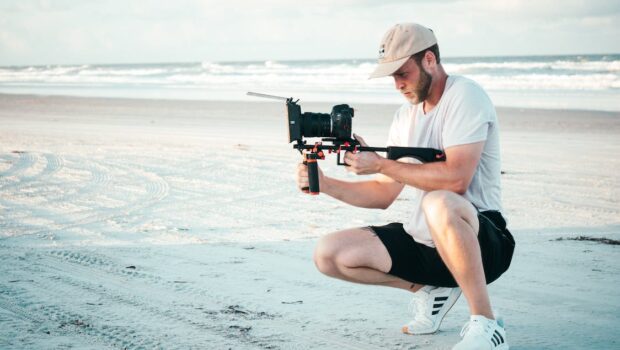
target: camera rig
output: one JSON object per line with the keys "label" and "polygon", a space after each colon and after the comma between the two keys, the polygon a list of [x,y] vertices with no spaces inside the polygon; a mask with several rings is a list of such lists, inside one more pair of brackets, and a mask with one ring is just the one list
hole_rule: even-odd
{"label": "camera rig", "polygon": [[[431,148],[409,147],[390,146],[386,147],[377,147],[361,146],[359,141],[351,137],[352,131],[352,119],[355,111],[346,104],[333,106],[331,114],[323,113],[301,112],[301,107],[298,100],[248,91],[247,95],[280,100],[286,103],[289,131],[289,143],[294,142],[293,148],[299,150],[304,158],[304,162],[308,167],[309,187],[301,189],[307,193],[315,195],[319,194],[318,159],[325,159],[325,153],[336,153],[338,165],[349,166],[341,158],[341,152],[385,152],[388,159],[395,160],[408,157],[414,158],[424,163],[428,162],[445,161],[446,157],[443,151]],[[303,138],[321,138],[321,140],[310,143]]]}

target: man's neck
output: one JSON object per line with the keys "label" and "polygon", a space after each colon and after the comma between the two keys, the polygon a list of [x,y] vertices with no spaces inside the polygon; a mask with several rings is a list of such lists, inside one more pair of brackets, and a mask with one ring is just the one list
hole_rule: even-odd
{"label": "man's neck", "polygon": [[444,92],[447,81],[448,76],[440,65],[436,77],[434,77],[430,88],[430,92],[426,100],[424,101],[423,106],[424,113],[427,113],[433,109],[439,102]]}

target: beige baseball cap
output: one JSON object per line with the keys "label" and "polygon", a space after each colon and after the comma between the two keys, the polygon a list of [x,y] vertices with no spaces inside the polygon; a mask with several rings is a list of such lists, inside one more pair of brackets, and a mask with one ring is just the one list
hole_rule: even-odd
{"label": "beige baseball cap", "polygon": [[392,75],[396,71],[413,55],[430,47],[437,44],[437,40],[432,30],[421,25],[413,23],[401,23],[394,26],[387,31],[380,44],[378,66],[368,79]]}

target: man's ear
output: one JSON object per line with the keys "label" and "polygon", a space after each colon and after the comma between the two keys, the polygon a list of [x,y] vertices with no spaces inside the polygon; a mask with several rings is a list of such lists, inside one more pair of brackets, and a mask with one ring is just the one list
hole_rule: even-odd
{"label": "man's ear", "polygon": [[431,50],[429,50],[425,52],[424,59],[423,59],[426,63],[428,67],[432,69],[433,68],[436,66],[436,58],[434,54]]}

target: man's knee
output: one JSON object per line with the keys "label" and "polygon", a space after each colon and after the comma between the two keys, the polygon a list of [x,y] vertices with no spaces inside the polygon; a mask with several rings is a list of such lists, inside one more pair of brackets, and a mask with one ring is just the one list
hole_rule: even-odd
{"label": "man's knee", "polygon": [[338,271],[336,263],[337,251],[334,244],[330,242],[332,239],[331,235],[327,235],[322,237],[318,240],[316,248],[315,247],[313,258],[315,265],[320,272],[329,276],[336,276]]}
{"label": "man's knee", "polygon": [[428,223],[433,224],[445,223],[450,217],[453,217],[456,211],[456,207],[454,197],[456,194],[452,192],[443,190],[438,190],[427,193],[422,200],[422,209]]}
{"label": "man's knee", "polygon": [[333,277],[340,277],[345,269],[360,267],[366,267],[376,269],[383,271],[388,263],[389,255],[386,249],[375,234],[370,230],[366,228],[355,228],[336,232],[321,237],[318,241],[313,256],[316,267],[320,272]]}
{"label": "man's knee", "polygon": [[430,192],[423,198],[422,207],[426,220],[433,233],[438,233],[447,232],[446,228],[460,220],[467,221],[477,233],[477,217],[475,208],[466,200],[461,196],[453,192],[444,190],[439,190]]}

